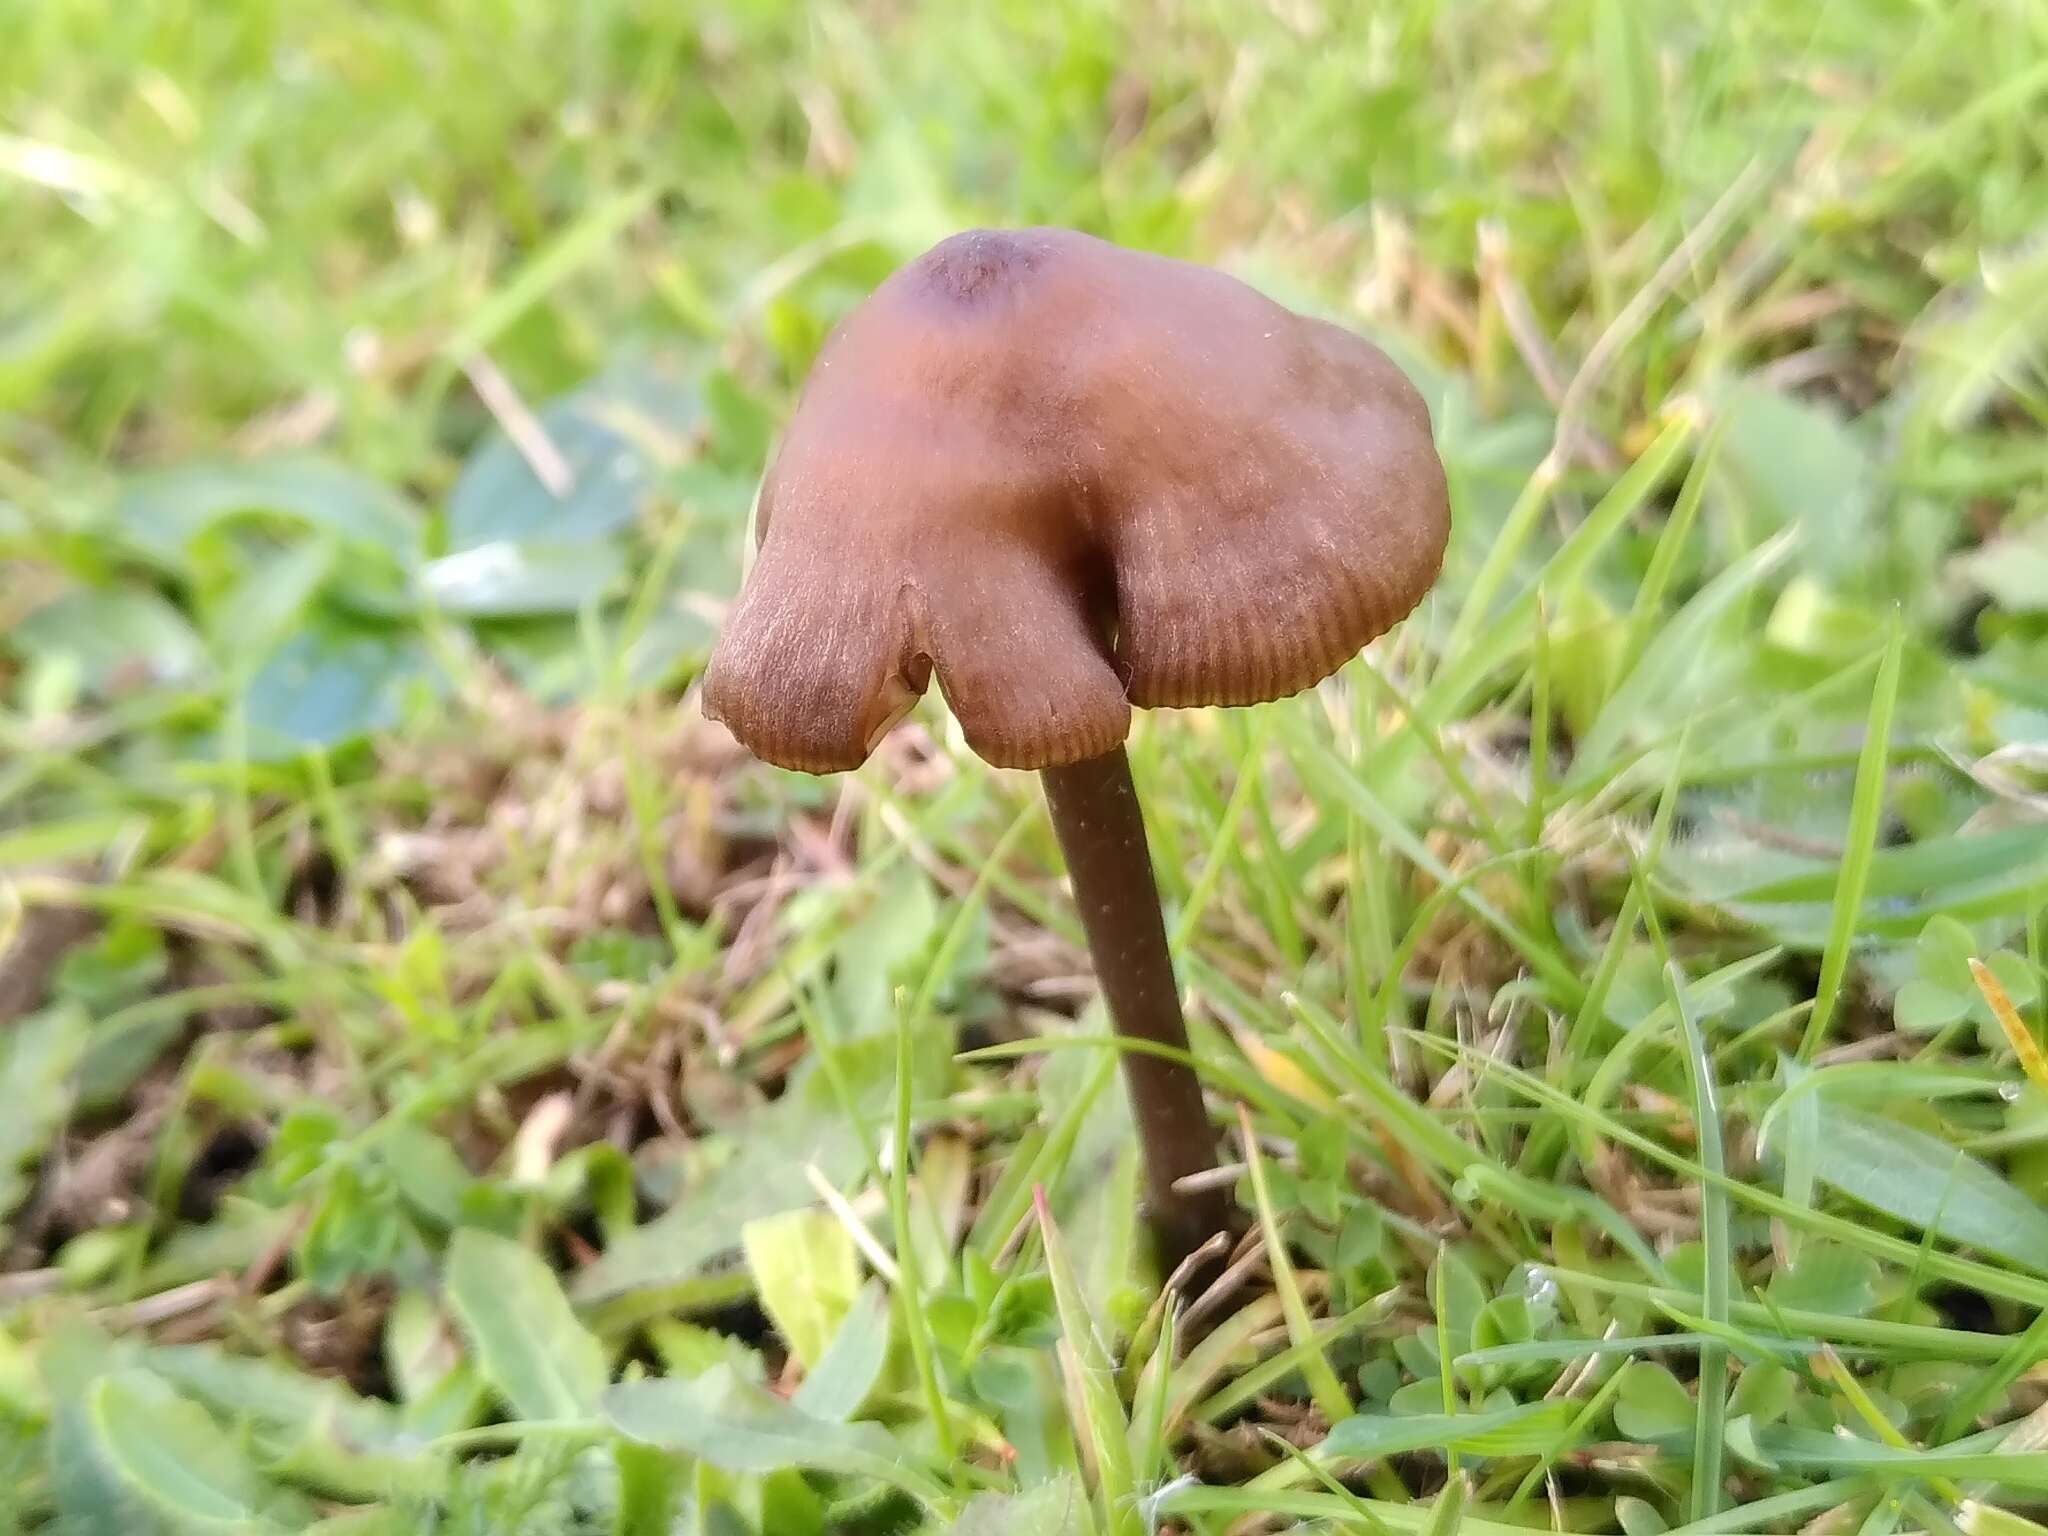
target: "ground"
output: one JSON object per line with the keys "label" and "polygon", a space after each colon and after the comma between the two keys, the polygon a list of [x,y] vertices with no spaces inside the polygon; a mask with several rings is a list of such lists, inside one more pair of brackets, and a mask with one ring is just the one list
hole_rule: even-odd
{"label": "ground", "polygon": [[[1899,1530],[2026,1536],[2048,1480],[2048,1070],[2038,1045],[2048,885],[2048,10],[2035,3],[1309,0],[541,4],[541,0],[0,0],[0,1096],[0,1527],[30,1531],[1111,1533]],[[756,766],[698,712],[692,687],[733,586],[758,472],[823,335],[888,270],[956,228],[1039,221],[1212,263],[1377,338],[1423,388],[1452,483],[1456,528],[1444,578],[1416,616],[1311,696],[1255,710],[1143,716],[1131,743],[1200,1063],[1250,1228],[1224,1280],[1166,1307],[1137,1220],[1133,1135],[1036,784],[980,766],[934,699],[857,775],[817,780]]]}

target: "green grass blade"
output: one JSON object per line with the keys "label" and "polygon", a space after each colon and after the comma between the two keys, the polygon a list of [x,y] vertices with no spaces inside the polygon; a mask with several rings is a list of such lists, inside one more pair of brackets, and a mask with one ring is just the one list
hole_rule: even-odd
{"label": "green grass blade", "polygon": [[1546,456],[1526,482],[1507,514],[1470,586],[1444,647],[1445,655],[1455,657],[1467,654],[1520,556],[1530,543],[1560,479],[1554,458]]}
{"label": "green grass blade", "polygon": [[1281,1299],[1290,1337],[1297,1348],[1303,1351],[1301,1369],[1317,1407],[1331,1424],[1350,1416],[1354,1406],[1330,1364],[1305,1303],[1275,1215],[1262,1156],[1248,1108],[1239,1106],[1241,1140],[1253,1189],[1254,1201],[1275,1289]]}
{"label": "green grass blade", "polygon": [[1750,1209],[1799,1224],[1807,1230],[1911,1269],[1917,1263],[1928,1272],[1990,1294],[2032,1306],[2048,1306],[2048,1279],[2019,1274],[1944,1251],[1931,1251],[1855,1220],[1793,1206],[1782,1197],[1727,1176],[1714,1176],[1695,1160],[1675,1152],[1608,1115],[1592,1109],[1527,1072],[1494,1056],[1475,1053],[1471,1048],[1418,1033],[1410,1036],[1418,1047],[1465,1060],[1478,1072],[1499,1078],[1519,1094],[1572,1119],[1677,1174],[1717,1185]]}
{"label": "green grass blade", "polygon": [[1703,504],[1706,486],[1726,429],[1726,418],[1717,416],[1699,448],[1635,593],[1632,609],[1621,646],[1617,677],[1625,679],[1643,654],[1654,630],[1664,622],[1663,602]]}
{"label": "green grass blade", "polygon": [[1177,957],[1192,939],[1229,863],[1229,850],[1234,846],[1259,778],[1259,758],[1264,746],[1265,731],[1262,724],[1254,724],[1237,759],[1237,780],[1211,837],[1200,868],[1172,928],[1168,948]]}
{"label": "green grass blade", "polygon": [[911,1107],[913,1094],[912,1012],[899,1000],[895,1061],[896,1074],[892,1144],[890,1149],[888,1195],[898,1273],[897,1292],[902,1312],[902,1326],[910,1346],[916,1376],[945,1463],[956,1464],[958,1455],[949,1406],[940,1382],[926,1320],[923,1285],[914,1244],[910,1181],[913,1144]]}
{"label": "green grass blade", "polygon": [[1033,1201],[1050,1276],[1057,1313],[1070,1362],[1078,1374],[1076,1390],[1095,1457],[1099,1497],[1105,1525],[1111,1536],[1143,1536],[1130,1448],[1131,1429],[1116,1389],[1117,1374],[1101,1337],[1042,1187],[1034,1190]]}
{"label": "green grass blade", "polygon": [[[1495,615],[1486,614],[1526,536],[1519,525],[1503,531],[1459,619],[1463,634],[1455,633],[1444,651],[1448,659],[1426,689],[1420,704],[1424,722],[1439,722],[1450,718],[1527,637],[1535,621],[1538,593],[1547,591],[1552,601],[1563,603],[1607,546],[1661,484],[1699,426],[1693,411],[1680,411],[1539,570],[1532,583]],[[1523,519],[1531,526],[1545,499],[1525,491],[1533,503]]]}
{"label": "green grass blade", "polygon": [[[1676,963],[1665,956],[1663,973],[1668,999],[1681,1027],[1694,1094],[1695,1125],[1701,1165],[1712,1178],[1701,1186],[1701,1228],[1704,1266],[1702,1318],[1710,1326],[1727,1327],[1733,1259],[1721,1113],[1713,1065],[1687,995],[1687,984]],[[1724,1476],[1728,1347],[1717,1339],[1701,1346],[1690,1516],[1696,1522],[1719,1512]]]}
{"label": "green grass blade", "polygon": [[1896,706],[1904,640],[1903,624],[1895,618],[1878,668],[1851,805],[1850,823],[1814,1005],[1798,1049],[1799,1060],[1810,1061],[1826,1040],[1841,995],[1872,864],[1880,839],[1892,725]]}

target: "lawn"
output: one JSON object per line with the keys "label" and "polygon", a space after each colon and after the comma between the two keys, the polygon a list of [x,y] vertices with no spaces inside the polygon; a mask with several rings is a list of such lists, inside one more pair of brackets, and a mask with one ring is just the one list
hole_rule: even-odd
{"label": "lawn", "polygon": [[[2048,1514],[2048,149],[2048,9],[2034,0],[1735,1],[786,0],[0,0],[0,1531],[1125,1536],[1303,1531],[2041,1535]],[[1429,400],[1455,512],[1445,575],[1417,614],[1311,694],[1250,710],[1141,713],[1130,743],[1198,1063],[1246,1226],[1221,1278],[1169,1293],[1147,1252],[1135,1131],[1038,783],[979,763],[935,695],[855,774],[816,779],[757,765],[699,711],[695,685],[739,575],[757,478],[831,327],[890,271],[955,229],[1055,223],[1214,265],[1380,341]]]}

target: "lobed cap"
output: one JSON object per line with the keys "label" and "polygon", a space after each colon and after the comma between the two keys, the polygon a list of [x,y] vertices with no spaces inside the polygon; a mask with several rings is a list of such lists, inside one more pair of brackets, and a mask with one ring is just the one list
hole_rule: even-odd
{"label": "lobed cap", "polygon": [[1222,273],[1051,228],[957,234],[893,275],[840,326],[819,357],[759,496],[759,554],[709,662],[704,707],[760,758],[813,773],[856,768],[936,677],[973,750],[996,766],[1042,769],[1101,755],[1125,739],[1131,706],[1249,705],[1310,688],[1412,610],[1438,575],[1450,525],[1445,482],[1422,398],[1380,350],[1341,328],[1293,313]]}

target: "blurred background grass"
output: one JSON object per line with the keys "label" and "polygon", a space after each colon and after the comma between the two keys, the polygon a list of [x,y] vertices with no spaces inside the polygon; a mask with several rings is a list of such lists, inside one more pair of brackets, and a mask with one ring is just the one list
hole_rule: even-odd
{"label": "blurred background grass", "polygon": [[[1759,1519],[1885,1509],[1926,1467],[1844,1471],[1806,1444],[1723,1450],[1724,1421],[1873,1431],[1859,1402],[1916,1447],[2036,1406],[2048,1111],[1967,962],[1985,958],[2024,1011],[2040,996],[2048,775],[2048,10],[2029,2],[634,4],[0,0],[0,1455],[23,1527],[151,1529],[198,1519],[145,1427],[254,1529],[900,1529],[1013,1471],[1027,1489],[1084,1470],[1112,1530],[1138,1509],[1220,1532],[1248,1509],[1366,1528],[1446,1517],[1441,1460],[1374,1474],[1371,1514],[1322,1488],[1252,1427],[1312,1444],[1342,1409],[1585,1402],[1508,1453],[1478,1450],[1475,1522],[1542,1513],[1572,1529],[1701,1521],[1732,1491]],[[1134,750],[1212,1083],[1251,1102],[1319,1339],[1294,1336],[1262,1289],[1209,1304],[1243,1350],[1140,1373],[1155,1280],[1133,1258],[1128,1136],[1091,1052],[961,1063],[950,1050],[1064,1033],[1091,996],[1030,784],[981,769],[933,704],[857,779],[817,782],[751,768],[696,718],[688,687],[734,585],[751,491],[796,385],[830,326],[889,269],[969,224],[1068,224],[1223,266],[1382,340],[1431,400],[1457,508],[1440,595],[1313,701],[1142,724]],[[876,1490],[843,1445],[802,1480],[700,1439],[689,1482],[620,1448],[610,1482],[542,1438],[464,1461],[479,1423],[592,1414],[622,1361],[788,1383],[819,1365],[817,1339],[880,1338],[865,1400],[909,1466],[943,1462],[949,1436],[979,1469]],[[1174,1408],[1135,1436],[1122,1503],[1102,1491],[1100,1403],[1069,1404],[1046,1369],[1056,1307],[1035,1241],[1015,1241],[1030,1179],[1050,1186],[1104,1336]],[[848,1226],[814,1220],[808,1164],[878,1225],[897,987],[918,991],[923,1243],[892,1321],[837,1278],[858,1276]],[[1697,1322],[1665,1365],[1584,1370],[1568,1339]],[[1798,1350],[1782,1394],[1763,1339],[1835,1340],[1861,1361],[1859,1398]],[[494,1229],[548,1262],[453,1256],[451,1231]],[[1596,1434],[1637,1448],[1625,1474],[1569,1461]],[[1520,1362],[1444,1370],[1438,1348],[1524,1348]],[[306,1463],[309,1424],[353,1427],[337,1462]],[[1731,1329],[1747,1364],[1732,1407],[1712,1383]],[[1699,1133],[1717,1076],[1729,1145]]]}
{"label": "blurred background grass", "polygon": [[[8,546],[100,584],[118,559],[107,525],[163,568],[218,654],[230,612],[275,626],[300,615],[289,599],[247,616],[245,559],[194,556],[195,531],[254,496],[407,564],[509,532],[577,543],[585,526],[631,521],[645,463],[614,494],[586,487],[582,525],[502,506],[512,482],[456,483],[500,403],[543,402],[636,362],[638,448],[705,537],[726,544],[788,393],[834,319],[892,265],[965,223],[1067,222],[1128,243],[1219,261],[1388,336],[1430,385],[1468,502],[1454,570],[1483,556],[1498,510],[1576,375],[1585,464],[1610,471],[1673,396],[1768,384],[1747,417],[1762,460],[1750,516],[1708,518],[1703,540],[1720,555],[1800,518],[1850,585],[1932,621],[1951,599],[1938,575],[1974,503],[2037,491],[2035,346],[2043,301],[2040,18],[2032,6],[1822,5],[1230,6],[580,8],[20,5],[10,20],[0,184],[0,402]],[[548,594],[473,591],[473,562],[424,585],[459,609],[564,613],[621,573],[587,548]],[[192,475],[135,490],[135,470],[313,449],[348,468],[261,489]],[[155,604],[126,603],[119,618],[196,669],[202,653]],[[43,561],[11,569],[10,621],[49,594]],[[1880,462],[1857,465],[1841,417],[1864,417]],[[284,745],[360,722],[294,722]],[[269,635],[234,637],[238,663],[261,654]],[[713,568],[695,584],[722,595],[731,571]],[[294,567],[302,597],[325,581]],[[644,376],[655,352],[677,376]]]}

